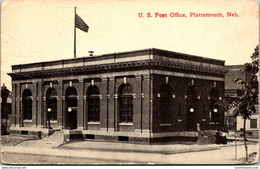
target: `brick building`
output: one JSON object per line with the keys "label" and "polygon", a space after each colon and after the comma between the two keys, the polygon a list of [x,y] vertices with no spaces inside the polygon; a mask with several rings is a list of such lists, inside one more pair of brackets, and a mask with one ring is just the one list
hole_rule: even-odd
{"label": "brick building", "polygon": [[56,130],[63,130],[66,139],[71,139],[76,136],[88,139],[122,141],[150,143],[160,141],[183,140],[194,140],[198,138],[197,130],[209,130],[224,126],[224,109],[215,103],[221,101],[224,96],[224,80],[225,74],[224,61],[189,55],[154,48],[150,49],[110,54],[96,56],[70,59],[12,66],[12,72],[8,74],[12,77],[12,123],[11,132],[32,135],[38,134],[47,135]]}

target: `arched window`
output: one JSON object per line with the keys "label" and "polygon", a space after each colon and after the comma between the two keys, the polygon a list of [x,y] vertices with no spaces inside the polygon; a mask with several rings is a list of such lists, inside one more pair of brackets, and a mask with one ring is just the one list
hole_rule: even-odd
{"label": "arched window", "polygon": [[22,101],[23,105],[22,103],[23,109],[23,120],[32,120],[32,94],[30,90],[29,89],[25,89],[22,95]]}
{"label": "arched window", "polygon": [[51,121],[57,120],[57,93],[55,89],[53,88],[49,88],[46,93],[46,95],[47,109],[46,109],[50,119],[48,120],[53,120]]}
{"label": "arched window", "polygon": [[190,100],[197,100],[197,95],[195,86],[191,85],[193,86],[190,86],[187,92],[187,99]]}
{"label": "arched window", "polygon": [[90,86],[87,91],[87,100],[88,116],[88,121],[91,122],[99,122],[100,120],[100,100],[99,95],[100,93],[98,87],[94,85],[95,86]]}
{"label": "arched window", "polygon": [[68,87],[65,93],[66,98],[76,98],[77,96],[77,91],[75,87]]}
{"label": "arched window", "polygon": [[171,89],[169,85],[165,84],[161,87],[160,92],[160,108],[162,121],[163,123],[168,122],[172,121],[171,120],[170,113],[171,107],[170,109],[171,105]]}
{"label": "arched window", "polygon": [[219,96],[219,92],[216,88],[212,88],[210,92],[210,100],[214,102],[216,102],[218,100]]}
{"label": "arched window", "polygon": [[129,84],[124,84],[120,86],[119,91],[119,95],[118,99],[119,103],[119,122],[132,123],[133,121],[133,99],[132,86]]}

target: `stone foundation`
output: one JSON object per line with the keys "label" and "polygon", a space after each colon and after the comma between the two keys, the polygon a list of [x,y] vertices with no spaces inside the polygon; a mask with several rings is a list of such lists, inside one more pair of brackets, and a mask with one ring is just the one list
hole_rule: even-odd
{"label": "stone foundation", "polygon": [[[73,130],[63,130],[64,134],[64,138],[65,142],[69,142],[75,140],[87,140],[104,141],[121,142],[132,143],[149,144],[153,144],[161,142],[165,142],[186,141],[191,142],[189,141],[196,142],[198,139],[198,133],[194,131],[195,132],[187,131],[170,132],[164,133],[151,133],[147,130],[136,132],[121,132],[119,131],[117,132],[109,130],[110,131],[100,130],[82,130],[77,129]],[[26,135],[31,138],[36,138],[40,139],[47,136],[51,135],[54,131],[53,129],[36,128],[16,127],[11,127],[11,133],[13,134],[22,135]]]}
{"label": "stone foundation", "polygon": [[119,132],[99,131],[83,130],[82,132],[82,136],[83,140],[89,140],[104,141],[123,142],[132,143],[151,144],[161,142],[170,142],[181,141],[196,142],[198,139],[198,133],[196,132],[186,132],[188,131],[178,132],[158,133],[153,133],[145,132],[141,133],[137,132]]}
{"label": "stone foundation", "polygon": [[74,140],[82,140],[82,131],[80,130],[64,130],[64,140],[67,142]]}
{"label": "stone foundation", "polygon": [[10,134],[17,135],[25,135],[29,137],[30,138],[40,139],[47,136],[51,135],[54,131],[53,129],[38,128],[30,127],[15,127],[11,126],[10,130]]}

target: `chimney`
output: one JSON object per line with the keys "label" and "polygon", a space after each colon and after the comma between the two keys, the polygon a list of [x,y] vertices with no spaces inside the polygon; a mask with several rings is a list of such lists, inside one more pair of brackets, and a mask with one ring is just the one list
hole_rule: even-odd
{"label": "chimney", "polygon": [[89,56],[93,56],[94,51],[87,51],[89,52]]}

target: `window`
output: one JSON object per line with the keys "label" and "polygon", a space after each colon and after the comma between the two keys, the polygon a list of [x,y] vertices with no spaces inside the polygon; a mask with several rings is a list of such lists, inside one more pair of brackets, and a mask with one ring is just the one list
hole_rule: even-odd
{"label": "window", "polygon": [[230,118],[228,117],[226,117],[226,126],[229,127],[230,125]]}
{"label": "window", "polygon": [[129,123],[133,122],[133,101],[132,86],[129,84],[122,84],[124,85],[119,88],[120,90],[118,100],[119,98],[119,120],[120,124],[122,122]]}
{"label": "window", "polygon": [[[57,93],[55,89],[53,88],[49,88],[46,93],[47,101],[47,109],[46,109],[50,119],[48,120],[53,120],[51,121],[57,120]],[[50,112],[48,112],[48,109],[50,109]]]}
{"label": "window", "polygon": [[32,120],[32,100],[30,99],[26,99],[26,101],[25,99],[23,103],[24,108],[23,106],[24,114],[23,119],[26,120]]}
{"label": "window", "polygon": [[257,119],[251,119],[250,122],[250,128],[257,128]]}
{"label": "window", "polygon": [[29,89],[25,89],[22,96],[23,100],[22,101],[23,105],[22,103],[23,109],[23,120],[32,120],[32,95],[31,91]]}
{"label": "window", "polygon": [[99,122],[100,120],[100,105],[99,90],[97,86],[90,86],[87,91],[87,95],[88,99],[87,98],[88,115],[88,121],[91,122]]}
{"label": "window", "polygon": [[[162,123],[167,123],[171,121],[171,115],[170,117],[171,109],[171,89],[169,85],[167,84],[165,84],[161,87],[160,92],[160,109],[161,113]],[[179,106],[179,111],[181,110],[180,107],[180,103]]]}
{"label": "window", "polygon": [[187,92],[187,100],[188,100],[192,102],[196,101],[197,99],[197,94],[195,86],[191,85],[193,86],[190,86]]}
{"label": "window", "polygon": [[206,117],[206,111],[205,104],[203,104],[203,119],[207,118]]}
{"label": "window", "polygon": [[229,127],[233,127],[235,121],[235,117],[233,116],[226,116],[226,126]]}
{"label": "window", "polygon": [[181,115],[182,115],[181,103],[179,103],[178,106],[178,114]]}

